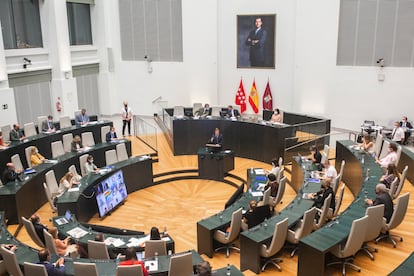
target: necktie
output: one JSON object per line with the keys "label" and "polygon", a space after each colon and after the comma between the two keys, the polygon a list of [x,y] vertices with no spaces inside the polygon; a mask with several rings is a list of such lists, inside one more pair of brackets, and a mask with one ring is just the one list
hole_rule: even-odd
{"label": "necktie", "polygon": [[397,128],[393,128],[395,129],[393,130],[391,138],[393,139],[395,135]]}

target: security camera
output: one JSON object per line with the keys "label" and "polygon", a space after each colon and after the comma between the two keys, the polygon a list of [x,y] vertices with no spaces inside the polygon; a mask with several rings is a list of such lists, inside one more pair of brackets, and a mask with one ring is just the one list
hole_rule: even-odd
{"label": "security camera", "polygon": [[145,55],[144,58],[147,62],[152,62],[152,58],[148,55]]}
{"label": "security camera", "polygon": [[27,66],[30,65],[31,65],[31,60],[27,58],[23,58],[23,68],[26,69],[27,69]]}
{"label": "security camera", "polygon": [[30,64],[31,62],[31,60],[27,58],[24,58],[24,61]]}
{"label": "security camera", "polygon": [[385,66],[385,62],[383,58],[378,59],[376,62],[378,65],[378,66],[383,67]]}

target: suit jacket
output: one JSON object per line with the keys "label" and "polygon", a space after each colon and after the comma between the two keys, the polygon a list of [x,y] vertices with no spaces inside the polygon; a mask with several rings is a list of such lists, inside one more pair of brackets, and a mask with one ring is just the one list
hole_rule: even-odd
{"label": "suit jacket", "polygon": [[391,196],[387,193],[383,193],[378,195],[377,196],[373,203],[374,206],[382,204],[384,204],[384,218],[386,218],[387,224],[391,218],[392,215],[394,210],[393,209],[393,204]]}
{"label": "suit jacket", "polygon": [[14,128],[10,131],[9,138],[10,136],[10,141],[20,141],[20,138],[24,137],[23,136],[22,130],[20,129],[16,131]]}
{"label": "suit jacket", "polygon": [[210,141],[211,143],[216,144],[222,145],[223,137],[223,136],[221,133],[217,136],[214,135],[214,133],[212,137],[211,137],[212,139]]}
{"label": "suit jacket", "polygon": [[10,168],[6,168],[3,172],[2,176],[2,180],[3,184],[5,184],[9,182],[15,181],[18,177],[18,174],[13,170],[8,169]]}
{"label": "suit jacket", "polygon": [[106,142],[110,142],[112,138],[117,138],[117,136],[116,132],[112,133],[114,134],[114,137],[111,137],[111,132],[108,132],[106,135]]}
{"label": "suit jacket", "polygon": [[335,210],[336,205],[335,200],[335,194],[333,193],[333,189],[330,187],[327,188],[327,189],[318,193],[319,195],[315,199],[314,207],[315,206],[318,208],[322,208],[325,200],[329,195],[330,194],[332,195],[331,200],[331,202],[329,208],[331,208],[334,212]]}
{"label": "suit jacket", "polygon": [[[246,45],[251,47],[250,48],[250,60],[251,66],[264,66],[264,45],[266,40],[267,34],[266,30],[262,28],[256,32],[256,29],[252,30],[249,34],[248,38],[246,40]],[[253,43],[253,40],[257,40],[260,42],[256,43]]]}
{"label": "suit jacket", "polygon": [[82,115],[80,112],[77,116],[76,114],[75,120],[75,124],[78,126],[79,126],[86,122],[89,122],[89,116],[86,114],[82,116]]}
{"label": "suit jacket", "polygon": [[[240,114],[238,110],[236,109],[228,109],[227,112],[228,117],[236,117],[240,116]],[[231,112],[233,111],[233,115],[235,116],[232,116]]]}
{"label": "suit jacket", "polygon": [[37,235],[41,241],[45,244],[45,239],[43,231],[44,229],[48,230],[48,228],[44,225],[40,223],[33,223],[34,228]]}
{"label": "suit jacket", "polygon": [[[48,120],[46,120],[42,122],[42,130],[43,132],[47,132],[49,129],[49,125]],[[54,130],[55,128],[53,122],[49,123],[51,124],[50,129]]]}
{"label": "suit jacket", "polygon": [[[414,128],[413,127],[411,123],[407,121],[406,123],[406,127],[410,129]],[[402,120],[401,122],[400,120],[400,126],[404,125],[403,124]]]}
{"label": "suit jacket", "polygon": [[36,264],[43,264],[45,266],[48,276],[62,276],[66,274],[64,272],[65,270],[64,266],[55,267],[54,265],[48,262],[39,262]]}

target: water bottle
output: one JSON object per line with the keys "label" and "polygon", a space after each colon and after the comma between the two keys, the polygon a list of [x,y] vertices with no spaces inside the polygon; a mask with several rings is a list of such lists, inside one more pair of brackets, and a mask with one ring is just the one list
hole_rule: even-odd
{"label": "water bottle", "polygon": [[158,261],[158,252],[155,252],[154,255],[154,259],[157,263]]}
{"label": "water bottle", "polygon": [[231,269],[230,264],[227,264],[226,275],[231,275]]}

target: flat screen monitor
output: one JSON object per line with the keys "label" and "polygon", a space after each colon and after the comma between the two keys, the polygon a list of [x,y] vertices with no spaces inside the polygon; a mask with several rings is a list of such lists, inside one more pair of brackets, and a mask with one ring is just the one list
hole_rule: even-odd
{"label": "flat screen monitor", "polygon": [[124,179],[122,170],[119,170],[104,179],[98,184],[95,187],[96,195],[96,199],[98,207],[100,217],[103,217],[120,205],[127,197],[127,191]]}

